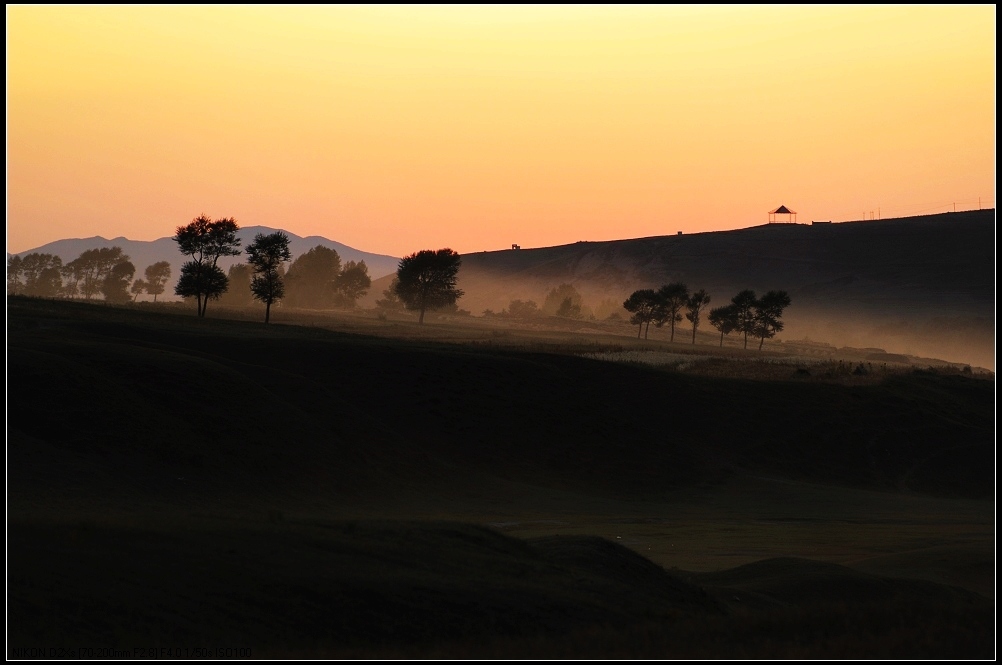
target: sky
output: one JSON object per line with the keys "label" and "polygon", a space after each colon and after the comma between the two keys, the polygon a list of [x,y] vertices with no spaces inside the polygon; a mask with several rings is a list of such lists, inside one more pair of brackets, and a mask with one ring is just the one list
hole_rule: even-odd
{"label": "sky", "polygon": [[447,246],[462,253],[500,249],[745,228],[768,222],[769,211],[786,204],[802,222],[896,217],[995,206],[995,5],[391,6],[14,5],[7,5],[7,252],[22,252],[58,239],[98,236],[154,241],[200,214],[332,239],[360,250],[396,256]]}

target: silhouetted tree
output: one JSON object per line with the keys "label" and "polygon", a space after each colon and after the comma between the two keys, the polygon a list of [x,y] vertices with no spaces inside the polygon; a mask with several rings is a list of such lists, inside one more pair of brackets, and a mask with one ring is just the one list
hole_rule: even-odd
{"label": "silhouetted tree", "polygon": [[686,306],[688,299],[688,290],[686,285],[680,281],[662,286],[656,293],[656,306],[652,316],[652,320],[658,329],[666,323],[670,323],[671,329],[670,341],[673,341],[676,323],[682,320],[681,312]]}
{"label": "silhouetted tree", "polygon": [[24,284],[23,277],[23,259],[17,255],[8,255],[7,260],[7,295],[17,295],[18,291],[21,290]]}
{"label": "silhouetted tree", "polygon": [[228,279],[220,267],[207,263],[198,263],[194,261],[187,261],[182,266],[178,281],[175,286],[175,294],[184,298],[196,298],[199,303],[199,316],[204,316],[205,306],[210,298],[217,299],[228,290]]}
{"label": "silhouetted tree", "polygon": [[321,245],[317,245],[305,253],[300,255],[290,264],[285,278],[286,295],[283,301],[287,306],[295,307],[321,309],[333,306],[336,294],[335,286],[341,271],[341,259],[336,250]]}
{"label": "silhouetted tree", "polygon": [[166,261],[161,261],[148,266],[145,270],[145,288],[146,292],[154,297],[155,303],[158,295],[164,293],[166,282],[171,274],[171,270],[170,263]]}
{"label": "silhouetted tree", "polygon": [[248,262],[255,273],[250,286],[255,298],[263,302],[266,306],[265,323],[269,322],[271,305],[282,298],[284,294],[284,285],[280,272],[283,262],[291,260],[291,252],[289,248],[289,237],[283,232],[279,231],[268,235],[257,234],[253,242],[247,247]]}
{"label": "silhouetted tree", "polygon": [[76,259],[66,264],[62,272],[70,281],[79,284],[78,290],[88,299],[102,291],[103,282],[115,265],[129,261],[129,256],[124,254],[120,247],[115,247],[86,250]]}
{"label": "silhouetted tree", "polygon": [[335,280],[336,304],[349,309],[355,307],[358,299],[364,296],[371,284],[371,280],[368,274],[368,270],[364,261],[355,262],[348,260]]}
{"label": "silhouetted tree", "polygon": [[724,336],[738,329],[738,322],[735,308],[732,304],[712,309],[709,313],[708,318],[711,325],[721,333],[720,342],[721,348]]}
{"label": "silhouetted tree", "polygon": [[419,323],[423,323],[424,314],[426,309],[452,305],[463,295],[463,291],[456,288],[458,271],[461,264],[460,254],[448,248],[436,250],[423,250],[402,258],[398,265],[396,292],[407,308],[420,311]]}
{"label": "silhouetted tree", "polygon": [[132,299],[129,293],[129,288],[135,273],[135,266],[129,261],[122,261],[111,268],[111,269],[102,282],[101,287],[101,291],[104,297],[107,302],[119,304],[130,302]]}
{"label": "silhouetted tree", "polygon": [[744,348],[747,348],[748,334],[756,334],[756,311],[757,299],[754,291],[750,290],[743,290],[733,297],[731,303],[734,309],[734,315],[737,322],[736,330],[744,334]]}
{"label": "silhouetted tree", "polygon": [[774,337],[777,333],[783,330],[784,325],[781,318],[785,309],[791,302],[790,296],[784,291],[769,291],[756,302],[755,309],[755,334],[760,337],[760,343],[759,350],[761,350],[765,339]]}
{"label": "silhouetted tree", "polygon": [[131,286],[130,291],[133,295],[133,302],[136,302],[138,295],[142,294],[147,290],[148,284],[142,279],[136,279]]}
{"label": "silhouetted tree", "polygon": [[[632,314],[630,319],[630,323],[639,324],[638,333],[638,340],[644,330],[644,324],[647,323],[647,330],[658,304],[657,293],[652,289],[641,289],[633,292],[623,303],[623,308]],[[647,335],[645,331],[644,336],[646,340]]]}
{"label": "silhouetted tree", "polygon": [[235,256],[241,253],[238,248],[241,241],[236,235],[239,227],[234,218],[224,218],[212,221],[203,213],[186,225],[177,227],[175,235],[171,238],[177,243],[181,253],[191,257],[191,261],[186,262],[182,268],[182,274],[175,289],[176,295],[196,298],[199,317],[204,317],[207,304],[210,299],[217,299],[226,291],[228,283],[226,276],[216,264],[221,256]]}
{"label": "silhouetted tree", "polygon": [[581,305],[574,302],[573,298],[567,296],[561,303],[556,312],[556,316],[564,318],[581,318],[582,314],[581,309]]}
{"label": "silhouetted tree", "polygon": [[710,303],[711,297],[707,294],[705,290],[701,289],[691,295],[686,304],[687,311],[684,317],[692,323],[693,328],[692,333],[692,344],[695,344],[697,328],[700,322],[701,314],[702,310]]}

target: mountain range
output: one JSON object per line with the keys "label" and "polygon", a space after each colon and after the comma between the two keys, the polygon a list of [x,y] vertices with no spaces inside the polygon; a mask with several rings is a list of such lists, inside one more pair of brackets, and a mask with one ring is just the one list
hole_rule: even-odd
{"label": "mountain range", "polygon": [[[32,253],[47,253],[59,256],[65,264],[76,258],[85,250],[117,246],[128,256],[137,269],[137,277],[141,277],[145,268],[153,263],[167,260],[171,265],[172,277],[169,283],[173,284],[180,272],[181,267],[188,257],[179,253],[177,245],[169,236],[151,241],[138,241],[120,237],[110,239],[97,236],[89,238],[59,240],[17,254],[21,256]],[[362,251],[320,236],[302,237],[288,231],[283,230],[290,238],[290,249],[294,259],[318,245],[336,250],[343,261],[365,261],[371,278],[375,279],[396,272],[399,258]],[[257,234],[269,234],[281,230],[263,226],[242,227],[238,232],[242,248],[251,243]],[[246,260],[245,254],[234,257],[222,257],[218,264],[226,271],[232,265]],[[169,288],[163,299],[178,300]]]}

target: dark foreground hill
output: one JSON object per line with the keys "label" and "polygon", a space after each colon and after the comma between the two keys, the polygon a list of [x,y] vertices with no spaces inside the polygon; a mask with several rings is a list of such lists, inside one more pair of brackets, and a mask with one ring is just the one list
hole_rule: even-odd
{"label": "dark foreground hill", "polygon": [[[983,542],[979,517],[994,491],[994,382],[955,374],[910,373],[863,385],[739,380],[693,376],[552,353],[350,335],[325,329],[204,319],[138,308],[10,298],[7,313],[8,658],[39,655],[12,649],[103,647],[137,656],[136,649],[185,648],[169,657],[237,656],[370,657],[989,657],[994,647],[993,603],[982,595],[934,582],[902,579],[884,562],[879,575],[801,560],[813,554],[848,562],[842,552],[889,551],[919,562],[910,551],[964,533],[964,555]],[[712,578],[665,568],[640,555],[654,547],[669,562],[676,544],[742,562],[767,558],[778,533],[792,557]],[[739,489],[766,476],[769,488],[798,487],[798,503],[783,499],[783,515],[822,522],[821,533],[762,519],[763,496]],[[534,539],[498,533],[517,524],[552,524],[554,515],[581,528]],[[705,521],[703,504],[738,521]],[[862,523],[846,522],[847,505],[859,506]]]}
{"label": "dark foreground hill", "polygon": [[596,309],[604,299],[619,304],[634,290],[682,280],[692,289],[705,289],[712,297],[711,307],[725,304],[741,289],[788,291],[794,304],[787,312],[784,339],[799,339],[808,336],[840,345],[881,347],[893,352],[938,357],[994,369],[995,237],[995,209],[914,217],[830,224],[770,224],[739,230],[600,242],[583,242],[556,247],[464,254],[459,286],[467,292],[460,305],[477,315],[486,307],[499,312],[513,299],[531,299],[541,305],[548,291],[561,283],[571,283],[581,292],[587,305]]}

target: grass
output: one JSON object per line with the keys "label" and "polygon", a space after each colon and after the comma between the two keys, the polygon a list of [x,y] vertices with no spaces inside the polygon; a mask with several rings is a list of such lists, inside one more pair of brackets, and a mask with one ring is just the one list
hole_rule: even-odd
{"label": "grass", "polygon": [[275,324],[217,318],[199,319],[175,306],[130,308],[13,298],[8,300],[8,648],[86,644],[252,648],[251,657],[713,657],[990,657],[994,650],[994,381],[943,370],[829,381],[784,375],[712,376],[588,359],[581,354],[641,350],[682,353],[681,348],[592,332],[504,330],[458,320],[425,325],[339,315]]}

